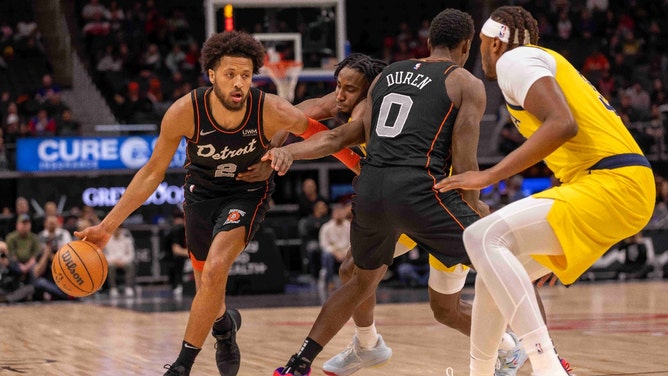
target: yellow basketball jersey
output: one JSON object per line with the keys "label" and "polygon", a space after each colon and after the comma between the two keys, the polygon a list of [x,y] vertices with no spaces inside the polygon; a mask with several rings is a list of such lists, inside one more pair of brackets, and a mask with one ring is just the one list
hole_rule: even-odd
{"label": "yellow basketball jersey", "polygon": [[[566,285],[572,283],[612,246],[621,240],[638,232],[646,225],[652,213],[655,199],[655,187],[652,170],[643,166],[630,166],[607,169],[588,170],[602,158],[623,154],[642,154],[641,150],[615,111],[597,91],[567,60],[554,51],[542,49],[556,59],[556,70],[555,79],[562,90],[578,126],[578,134],[545,158],[545,163],[563,184],[533,195],[538,198],[549,198],[555,200],[547,219],[557,236],[564,252],[564,256],[552,256],[534,255],[535,259],[552,270]],[[542,123],[521,107],[508,104],[508,109],[519,131],[528,139]]]}
{"label": "yellow basketball jersey", "polygon": [[[545,162],[550,169],[561,182],[569,182],[574,175],[587,169],[603,158],[612,155],[626,153],[643,153],[615,111],[606,100],[564,57],[553,51],[541,48],[556,60],[556,80],[566,97],[570,109],[579,128],[577,135],[571,139],[554,152],[545,158]],[[516,125],[524,136],[528,138],[537,130],[542,123],[531,114],[525,111],[520,107],[508,105],[509,111]],[[596,149],[592,148],[592,140],[596,140]]]}

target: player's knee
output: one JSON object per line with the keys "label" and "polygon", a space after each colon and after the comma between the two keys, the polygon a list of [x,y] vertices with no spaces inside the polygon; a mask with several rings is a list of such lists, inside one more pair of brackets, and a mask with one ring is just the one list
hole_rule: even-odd
{"label": "player's knee", "polygon": [[485,227],[480,222],[487,218],[483,218],[467,227],[464,231],[462,239],[469,257],[473,259],[483,252],[484,240],[484,233]]}
{"label": "player's knee", "polygon": [[362,302],[374,293],[383,275],[385,274],[386,268],[383,268],[372,271],[367,271],[361,272],[360,269],[355,269],[351,275],[350,280],[345,283],[346,290],[351,292],[351,296],[359,299],[359,302]]}
{"label": "player's knee", "polygon": [[216,284],[220,284],[224,282],[228,277],[229,271],[231,265],[228,261],[223,258],[211,257],[206,260],[205,266],[201,274],[201,281],[203,285]]}

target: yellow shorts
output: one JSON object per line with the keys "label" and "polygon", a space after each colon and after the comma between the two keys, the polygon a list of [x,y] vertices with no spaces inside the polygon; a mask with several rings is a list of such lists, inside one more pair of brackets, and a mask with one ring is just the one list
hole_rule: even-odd
{"label": "yellow shorts", "polygon": [[[429,259],[430,268],[429,285],[432,289],[439,293],[449,295],[461,291],[465,284],[467,275],[470,268],[466,265],[458,264],[451,267],[447,267],[441,262],[430,254]],[[394,257],[399,256],[409,251],[417,246],[416,242],[403,233],[399,238],[396,245]]]}

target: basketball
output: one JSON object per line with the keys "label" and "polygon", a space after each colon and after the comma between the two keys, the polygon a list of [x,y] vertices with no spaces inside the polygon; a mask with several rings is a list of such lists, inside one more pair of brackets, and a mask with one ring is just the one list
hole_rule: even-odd
{"label": "basketball", "polygon": [[51,269],[54,281],[62,291],[71,296],[76,297],[84,297],[92,294],[99,290],[103,285],[107,277],[108,269],[108,264],[103,252],[94,244],[90,242],[82,240],[76,240],[66,244],[57,251],[51,265]]}

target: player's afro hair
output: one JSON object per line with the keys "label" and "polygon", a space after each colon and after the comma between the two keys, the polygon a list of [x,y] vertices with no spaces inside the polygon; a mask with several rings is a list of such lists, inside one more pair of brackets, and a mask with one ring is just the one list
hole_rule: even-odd
{"label": "player's afro hair", "polygon": [[210,69],[215,69],[223,56],[243,57],[251,60],[253,64],[253,73],[257,75],[264,62],[265,50],[263,44],[248,33],[237,31],[225,31],[211,36],[203,45],[200,61],[202,68],[205,73]]}

